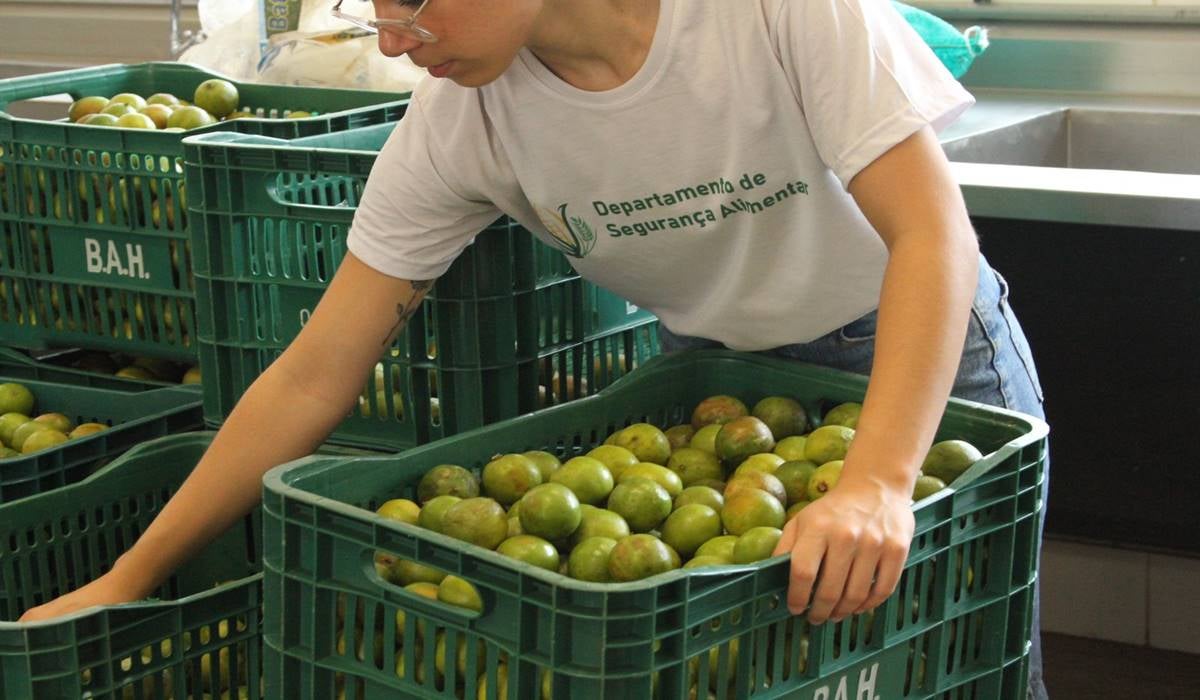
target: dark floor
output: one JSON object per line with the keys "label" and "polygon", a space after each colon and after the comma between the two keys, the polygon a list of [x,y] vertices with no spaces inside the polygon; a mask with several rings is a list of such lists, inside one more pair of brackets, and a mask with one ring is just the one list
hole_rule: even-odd
{"label": "dark floor", "polygon": [[1042,638],[1046,686],[1052,700],[1107,698],[1125,700],[1200,699],[1200,656],[1189,654],[1056,634],[1044,634]]}

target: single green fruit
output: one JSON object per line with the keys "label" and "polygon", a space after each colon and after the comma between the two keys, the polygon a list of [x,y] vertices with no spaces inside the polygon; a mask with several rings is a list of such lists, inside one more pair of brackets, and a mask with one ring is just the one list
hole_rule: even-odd
{"label": "single green fruit", "polygon": [[585,539],[575,546],[568,557],[568,576],[578,580],[601,583],[605,583],[611,580],[608,570],[609,559],[612,551],[617,543],[617,539],[595,536]]}
{"label": "single green fruit", "polygon": [[701,545],[713,538],[721,535],[723,530],[722,522],[719,513],[709,506],[700,504],[688,504],[671,513],[661,527],[661,539],[683,558],[690,558]]}
{"label": "single green fruit", "polygon": [[443,515],[441,526],[443,534],[493,551],[507,536],[508,530],[507,515],[498,502],[490,498],[477,497],[462,500],[450,506]]}
{"label": "single green fruit", "polygon": [[925,475],[921,475],[916,480],[912,497],[913,501],[920,501],[938,492],[946,487],[944,481],[936,477]]}
{"label": "single green fruit", "polygon": [[496,549],[498,553],[550,571],[558,572],[559,567],[559,554],[553,545],[543,538],[527,534],[522,534],[503,540]]}
{"label": "single green fruit", "polygon": [[559,540],[570,536],[579,525],[582,517],[580,501],[568,487],[560,483],[549,483],[535,486],[526,493],[522,499],[518,517],[523,531],[549,540]]}
{"label": "single green fruit", "polygon": [[977,461],[984,457],[978,448],[963,440],[946,440],[933,444],[921,466],[921,470],[923,474],[941,479],[945,484],[949,485]]}

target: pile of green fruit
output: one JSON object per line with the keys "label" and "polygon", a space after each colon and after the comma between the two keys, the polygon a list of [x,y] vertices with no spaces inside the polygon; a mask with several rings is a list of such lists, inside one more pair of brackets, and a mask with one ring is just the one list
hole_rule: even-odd
{"label": "pile of green fruit", "polygon": [[68,366],[85,371],[130,379],[168,382],[186,385],[199,384],[201,380],[199,365],[189,365],[159,358],[140,356],[131,357],[120,353],[108,353],[96,351],[84,351],[70,357]]}
{"label": "pile of green fruit", "polygon": [[[751,408],[734,396],[720,395],[707,398],[695,406],[690,423],[663,428],[640,422],[614,432],[602,445],[564,461],[545,451],[496,455],[476,474],[460,465],[440,464],[427,471],[418,484],[415,499],[387,499],[376,511],[380,516],[424,528],[495,551],[520,562],[583,581],[601,583],[634,581],[676,569],[746,564],[769,558],[780,538],[785,521],[835,488],[862,409],[859,403],[843,403],[828,410],[812,431],[808,414],[800,402],[785,396],[766,397]],[[465,580],[413,561],[377,551],[374,564],[380,577],[417,595],[481,611],[480,594]],[[916,502],[941,490],[983,455],[962,439],[935,443],[926,459],[912,497]],[[397,615],[396,640],[403,640],[404,611]],[[465,642],[458,649],[460,672],[465,668]],[[438,647],[437,669],[444,669],[444,645]],[[549,674],[543,676],[543,698],[549,698]]]}
{"label": "pile of green fruit", "polygon": [[0,384],[0,460],[10,459],[53,447],[69,440],[88,436],[109,429],[105,424],[89,422],[77,425],[66,415],[56,412],[47,412],[31,418],[36,402],[34,394],[24,385],[9,382]]}
{"label": "pile of green fruit", "polygon": [[[68,110],[68,120],[73,123],[95,126],[158,130],[173,132],[181,132],[210,125],[221,121],[260,116],[254,111],[240,106],[240,97],[237,85],[222,79],[208,79],[196,87],[190,103],[168,92],[155,93],[146,98],[132,92],[120,93],[109,97],[93,95],[75,100]],[[283,111],[283,118],[304,118],[312,116],[311,111]]]}
{"label": "pile of green fruit", "polygon": [[[458,465],[438,465],[429,470],[418,485],[418,501],[399,499],[385,501],[377,513],[493,550],[532,565],[590,582],[629,582],[681,567],[749,563],[770,557],[786,520],[836,487],[862,406],[856,403],[841,404],[828,411],[817,428],[808,432],[808,415],[799,401],[778,395],[761,400],[752,411],[736,397],[720,395],[707,398],[694,409],[691,423],[664,429],[641,422],[614,432],[602,445],[564,462],[546,451],[499,455],[486,464],[480,477]],[[912,497],[917,501],[934,494],[983,455],[963,440],[941,441],[932,447]],[[411,562],[382,569],[380,574],[404,586],[415,580],[405,573]]]}

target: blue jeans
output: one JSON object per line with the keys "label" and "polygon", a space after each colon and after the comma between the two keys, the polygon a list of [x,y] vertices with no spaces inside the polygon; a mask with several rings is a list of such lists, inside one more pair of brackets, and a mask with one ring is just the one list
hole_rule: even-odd
{"label": "blue jeans", "polygon": [[[1043,394],[1027,340],[1008,303],[1008,287],[1006,281],[980,256],[978,286],[973,304],[962,358],[951,395],[978,402],[1008,408],[1044,419]],[[870,373],[874,354],[877,312],[871,312],[839,329],[808,343],[784,346],[761,352],[762,354],[821,365],[866,375]],[[1035,700],[1042,700],[1048,696],[1043,682],[1040,634],[1040,585],[1035,583],[1034,593],[1029,683],[1029,696]],[[723,347],[720,343],[708,339],[678,336],[660,325],[660,342],[664,352],[692,349]],[[1042,525],[1045,517],[1049,479],[1047,471],[1042,494]]]}

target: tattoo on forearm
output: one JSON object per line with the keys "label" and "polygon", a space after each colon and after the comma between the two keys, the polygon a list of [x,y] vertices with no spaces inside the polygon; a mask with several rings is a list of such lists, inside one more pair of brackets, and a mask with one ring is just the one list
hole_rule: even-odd
{"label": "tattoo on forearm", "polygon": [[383,341],[383,347],[390,345],[403,327],[415,314],[424,292],[433,286],[433,280],[414,280],[412,284],[413,293],[407,301],[398,303],[396,308],[397,320]]}

